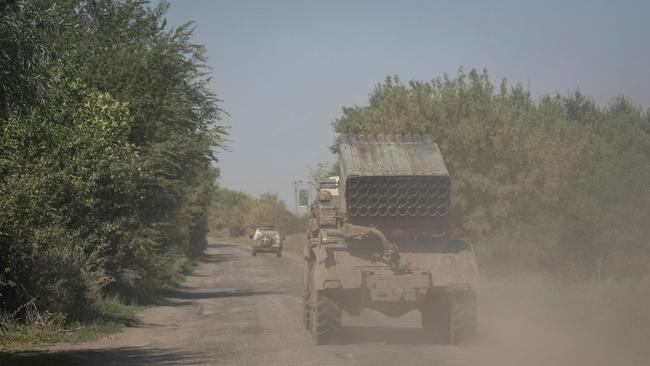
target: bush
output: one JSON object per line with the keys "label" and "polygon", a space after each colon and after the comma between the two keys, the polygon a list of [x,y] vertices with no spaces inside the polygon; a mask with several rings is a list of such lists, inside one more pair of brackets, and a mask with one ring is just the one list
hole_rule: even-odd
{"label": "bush", "polygon": [[34,2],[19,0],[2,9],[0,20],[2,55],[0,60],[0,205],[0,313],[15,313],[24,320],[28,315],[20,305],[32,302],[40,310],[64,314],[69,321],[83,317],[90,308],[89,294],[98,292],[132,301],[150,298],[173,279],[174,261],[178,255],[198,255],[206,246],[207,210],[219,172],[214,165],[224,128],[216,124],[220,117],[216,96],[208,90],[203,46],[191,43],[192,30],[188,24],[172,30],[165,29],[166,2],[149,9],[142,1],[50,1]]}
{"label": "bush", "polygon": [[[116,208],[126,204],[130,197],[125,197],[134,165],[134,152],[127,139],[130,118],[125,106],[107,95],[89,89],[77,82],[70,82],[58,79],[44,97],[45,107],[35,108],[28,117],[12,113],[2,126],[3,137],[0,141],[0,149],[6,153],[0,162],[0,170],[6,172],[0,186],[0,219],[1,245],[0,266],[5,269],[0,275],[3,303],[11,309],[33,298],[37,299],[39,307],[69,313],[84,306],[85,271],[101,271],[104,263],[98,258],[109,239],[100,218],[118,213]],[[112,197],[111,205],[103,201],[106,195]]]}

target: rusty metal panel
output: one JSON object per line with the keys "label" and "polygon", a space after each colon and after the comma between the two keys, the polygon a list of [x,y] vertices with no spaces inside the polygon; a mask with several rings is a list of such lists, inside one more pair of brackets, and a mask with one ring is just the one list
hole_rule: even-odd
{"label": "rusty metal panel", "polygon": [[341,137],[340,152],[341,171],[343,179],[354,176],[448,176],[448,171],[438,146],[428,136],[414,135],[381,136],[363,135],[355,136],[347,135]]}

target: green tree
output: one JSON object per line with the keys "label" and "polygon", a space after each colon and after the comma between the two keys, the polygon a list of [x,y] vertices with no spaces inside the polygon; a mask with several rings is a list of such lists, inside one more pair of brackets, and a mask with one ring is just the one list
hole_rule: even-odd
{"label": "green tree", "polygon": [[465,73],[461,70],[454,79],[447,75],[429,82],[412,81],[404,85],[395,75],[376,86],[366,106],[344,107],[342,115],[332,123],[335,132],[351,134],[424,133],[432,135],[443,151],[453,180],[451,220],[467,236],[478,242],[499,240],[524,243],[513,249],[540,268],[565,271],[574,275],[600,277],[617,274],[644,273],[647,269],[648,247],[643,240],[650,232],[640,221],[650,213],[650,192],[643,182],[650,167],[647,114],[624,97],[615,97],[607,108],[602,109],[578,91],[570,96],[545,96],[533,102],[530,92],[519,85],[510,87],[504,80],[496,92],[486,71]]}
{"label": "green tree", "polygon": [[164,17],[169,5],[165,2],[150,8],[147,1],[117,0],[50,0],[2,2],[0,17],[1,48],[0,53],[0,152],[0,303],[0,309],[11,311],[34,297],[42,310],[67,313],[82,309],[89,290],[131,298],[147,297],[171,279],[174,255],[199,255],[207,244],[208,210],[218,174],[216,154],[226,129],[218,125],[221,113],[216,96],[207,88],[209,80],[203,47],[191,43],[192,31],[190,24],[174,29],[166,29]]}
{"label": "green tree", "polygon": [[0,261],[0,289],[4,306],[14,307],[35,298],[41,308],[64,312],[83,307],[87,285],[94,280],[101,280],[102,269],[108,267],[124,244],[119,235],[125,227],[124,214],[137,199],[132,188],[138,178],[137,165],[139,156],[128,140],[131,118],[125,104],[116,100],[109,95],[92,89],[77,81],[71,81],[57,78],[44,97],[43,107],[35,108],[27,117],[11,112],[2,127],[0,170],[6,173],[0,188]]}
{"label": "green tree", "polygon": [[49,53],[48,45],[42,38],[42,31],[52,27],[45,15],[48,10],[32,1],[0,0],[0,118],[4,116],[10,106],[25,106],[36,102],[36,92],[47,80],[46,76],[40,71],[40,65]]}

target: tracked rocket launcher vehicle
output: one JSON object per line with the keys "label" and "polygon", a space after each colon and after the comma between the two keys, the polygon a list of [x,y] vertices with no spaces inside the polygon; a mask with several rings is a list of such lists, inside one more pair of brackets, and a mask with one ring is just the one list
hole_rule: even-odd
{"label": "tracked rocket launcher vehicle", "polygon": [[447,235],[451,184],[449,175],[439,148],[428,136],[410,135],[390,136],[341,136],[338,143],[340,176],[321,183],[317,200],[313,203],[305,250],[305,266],[303,304],[304,325],[317,343],[325,343],[341,331],[341,310],[356,316],[364,309],[373,309],[389,316],[400,316],[412,310],[420,311],[422,326],[433,339],[443,342],[460,343],[474,336],[476,329],[476,290],[478,286],[478,271],[473,251],[469,245]]}

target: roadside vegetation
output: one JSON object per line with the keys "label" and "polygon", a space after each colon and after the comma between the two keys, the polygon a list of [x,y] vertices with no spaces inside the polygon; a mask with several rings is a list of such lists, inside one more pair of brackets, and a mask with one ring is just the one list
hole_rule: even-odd
{"label": "roadside vegetation", "polygon": [[87,338],[96,333],[115,331],[134,322],[134,305],[154,299],[159,289],[173,283],[182,258],[197,256],[206,246],[208,208],[219,172],[215,165],[225,129],[218,124],[222,113],[215,95],[207,89],[208,73],[203,46],[191,43],[192,28],[189,24],[173,29],[166,26],[165,14],[169,5],[164,2],[154,6],[139,0],[18,0],[0,2],[0,215],[0,350],[53,341]]}
{"label": "roadside vegetation", "polygon": [[371,93],[368,105],[343,108],[343,115],[333,123],[334,130],[341,134],[378,134],[414,132],[428,134],[439,144],[449,168],[453,184],[451,213],[455,234],[468,238],[475,245],[483,272],[487,274],[506,273],[513,271],[543,271],[578,279],[639,278],[648,273],[650,262],[650,226],[646,224],[650,213],[650,136],[650,114],[624,96],[615,96],[606,107],[601,107],[578,91],[570,95],[546,95],[536,99],[521,85],[510,86],[505,80],[495,87],[486,73],[472,70],[467,74],[461,71],[454,77],[446,75],[431,81],[401,82],[398,77],[389,77]]}
{"label": "roadside vegetation", "polygon": [[5,320],[6,330],[2,336],[2,350],[24,350],[34,346],[51,344],[59,342],[70,343],[77,343],[96,338],[112,333],[118,332],[128,326],[133,326],[137,324],[136,313],[142,307],[137,305],[127,305],[115,298],[100,298],[93,301],[88,310],[89,314],[83,319],[67,322],[63,316],[56,316],[38,311],[31,311],[27,324],[18,322],[12,319]]}
{"label": "roadside vegetation", "polygon": [[209,221],[210,235],[222,238],[245,238],[254,232],[255,228],[262,224],[270,224],[279,230],[283,236],[305,231],[306,217],[297,216],[288,210],[285,204],[275,193],[265,193],[255,197],[249,194],[220,187],[214,194],[209,211]]}

